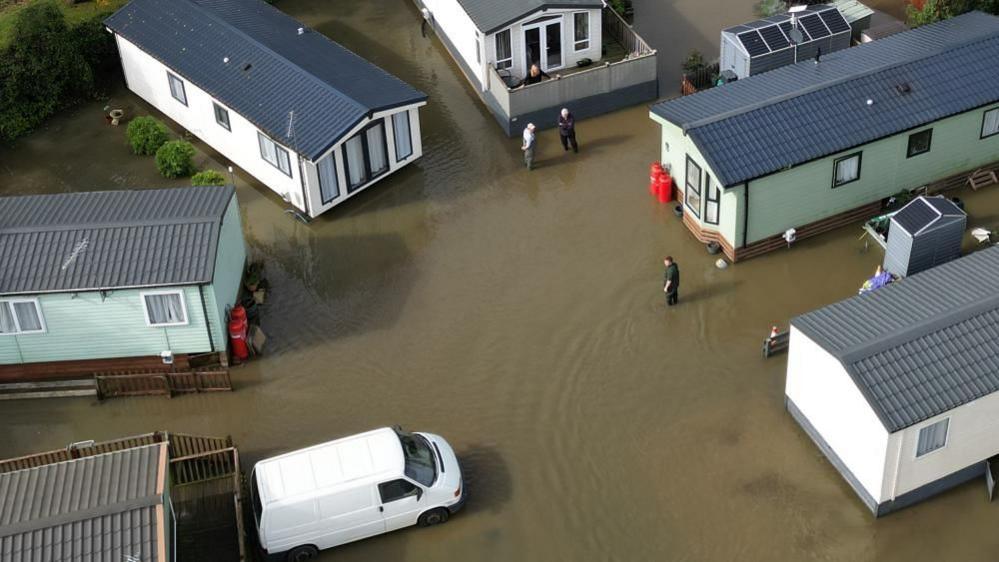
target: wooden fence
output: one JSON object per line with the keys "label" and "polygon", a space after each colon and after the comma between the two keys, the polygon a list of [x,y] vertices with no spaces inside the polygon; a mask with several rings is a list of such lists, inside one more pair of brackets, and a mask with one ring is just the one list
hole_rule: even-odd
{"label": "wooden fence", "polygon": [[100,373],[95,375],[98,397],[102,399],[114,397],[148,395],[164,395],[172,397],[174,394],[183,393],[227,391],[233,390],[228,369],[221,367],[213,369],[186,370],[169,372],[155,371],[120,373]]}

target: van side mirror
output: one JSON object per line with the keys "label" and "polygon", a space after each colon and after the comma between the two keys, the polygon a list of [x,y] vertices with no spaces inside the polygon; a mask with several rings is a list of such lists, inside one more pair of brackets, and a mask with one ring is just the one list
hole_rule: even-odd
{"label": "van side mirror", "polygon": [[423,489],[417,486],[415,489],[415,493],[418,503],[422,498],[423,493]]}

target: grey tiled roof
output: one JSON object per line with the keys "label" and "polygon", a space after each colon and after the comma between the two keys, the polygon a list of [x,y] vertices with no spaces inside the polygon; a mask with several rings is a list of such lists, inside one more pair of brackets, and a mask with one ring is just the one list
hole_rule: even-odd
{"label": "grey tiled roof", "polygon": [[230,186],[20,196],[0,198],[0,294],[32,293],[208,283],[212,280],[221,221],[235,189]]}
{"label": "grey tiled roof", "polygon": [[0,474],[0,561],[16,562],[88,560],[101,561],[127,561],[131,555],[137,560],[166,562],[158,557],[157,538],[162,531],[156,523],[155,507],[163,501],[157,483],[161,463],[160,452],[162,444],[141,447],[23,470]]}
{"label": "grey tiled roof", "polygon": [[[687,132],[725,187],[732,186],[798,164],[829,155],[965,111],[999,101],[999,17],[973,12],[866,44],[823,55],[819,65],[810,60],[780,68],[688,96],[654,105],[651,111]],[[910,91],[903,94],[897,87],[908,83]]]}
{"label": "grey tiled roof", "polygon": [[[105,21],[108,27],[249,120],[274,139],[314,161],[363,119],[376,111],[423,101],[427,96],[314,30],[297,33],[302,24],[261,0],[133,0]],[[288,138],[289,116],[293,110],[293,138]]]}
{"label": "grey tiled roof", "polygon": [[999,247],[992,247],[914,275],[875,291],[836,303],[795,318],[791,324],[839,360],[844,366],[887,430],[894,432],[999,390]]}
{"label": "grey tiled roof", "polygon": [[519,19],[536,12],[551,8],[602,8],[602,2],[591,0],[556,0],[552,1],[540,0],[458,0],[475,25],[484,33],[491,33],[500,29]]}

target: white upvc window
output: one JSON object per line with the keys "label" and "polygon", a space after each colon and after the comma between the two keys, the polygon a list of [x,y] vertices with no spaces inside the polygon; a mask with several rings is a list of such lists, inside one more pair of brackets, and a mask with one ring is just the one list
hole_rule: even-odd
{"label": "white upvc window", "polygon": [[258,131],[258,139],[261,156],[263,159],[281,171],[288,176],[292,177],[289,154],[288,151]]}
{"label": "white upvc window", "polygon": [[184,82],[177,76],[169,72],[167,72],[170,90],[172,97],[186,106],[188,105]]}
{"label": "white upvc window", "polygon": [[856,181],[860,178],[861,164],[862,154],[858,152],[838,159],[834,161],[834,166],[833,189],[849,183]]}
{"label": "white upvc window", "polygon": [[46,329],[39,303],[37,299],[32,298],[28,299],[0,299],[0,336],[21,334],[44,333]]}
{"label": "white upvc window", "polygon": [[948,436],[949,424],[949,417],[927,426],[921,428],[918,435],[916,459],[946,446]]}
{"label": "white upvc window", "polygon": [[511,31],[509,28],[496,34],[495,35],[495,68],[498,70],[507,69],[512,67],[512,54]]}
{"label": "white upvc window", "polygon": [[590,45],[590,16],[589,12],[578,12],[573,14],[574,30],[574,51],[577,52],[589,49]]}
{"label": "white upvc window", "polygon": [[981,138],[987,138],[999,134],[999,108],[994,108],[985,112],[983,116],[983,121],[982,125]]}
{"label": "white upvc window", "polygon": [[177,326],[189,324],[183,290],[178,290],[146,292],[141,293],[147,326],[154,327]]}

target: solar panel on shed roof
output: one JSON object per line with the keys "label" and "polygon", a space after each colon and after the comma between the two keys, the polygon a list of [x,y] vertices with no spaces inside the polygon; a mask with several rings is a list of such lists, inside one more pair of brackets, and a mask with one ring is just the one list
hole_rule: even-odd
{"label": "solar panel on shed roof", "polygon": [[907,205],[892,217],[893,221],[903,228],[908,234],[914,234],[939,217],[939,213],[921,198]]}
{"label": "solar panel on shed roof", "polygon": [[766,54],[770,51],[769,50],[756,30],[739,34],[738,37],[746,49],[750,56],[756,56]]}
{"label": "solar panel on shed roof", "polygon": [[773,51],[783,49],[789,46],[790,44],[788,40],[778,26],[774,25],[769,27],[763,28],[759,32],[769,48]]}
{"label": "solar panel on shed roof", "polygon": [[820,13],[819,15],[833,34],[841,33],[850,29],[850,27],[841,13],[837,10],[828,10]]}
{"label": "solar panel on shed roof", "polygon": [[819,39],[831,35],[828,29],[817,14],[810,14],[810,15],[800,18],[801,25],[807,30],[809,35],[814,39]]}

